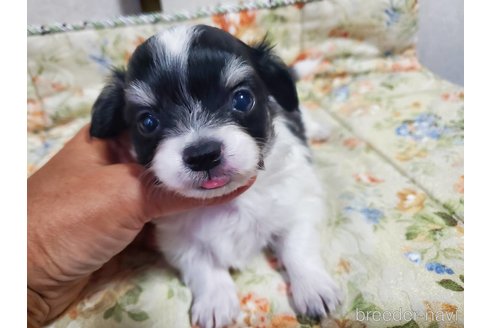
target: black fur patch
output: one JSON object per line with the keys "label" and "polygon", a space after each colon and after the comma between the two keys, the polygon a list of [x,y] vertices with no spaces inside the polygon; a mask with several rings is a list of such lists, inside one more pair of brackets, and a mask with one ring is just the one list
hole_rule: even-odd
{"label": "black fur patch", "polygon": [[108,138],[117,136],[120,132],[126,128],[127,124],[123,116],[123,109],[125,105],[124,97],[125,77],[125,71],[115,69],[111,77],[94,104],[92,111],[92,117],[90,130],[90,134],[95,137],[102,138]]}
{"label": "black fur patch", "polygon": [[[191,118],[197,119],[195,123],[208,126],[217,126],[230,123],[240,126],[255,139],[261,149],[269,142],[273,134],[272,121],[275,115],[285,115],[290,130],[305,143],[304,128],[300,118],[299,103],[294,81],[287,67],[279,58],[272,54],[271,47],[264,42],[251,47],[222,30],[204,25],[195,26],[188,53],[182,57],[187,58],[186,71],[171,61],[166,67],[162,58],[166,53],[166,45],[161,43],[156,36],[149,39],[136,49],[129,62],[127,72],[115,71],[112,79],[104,89],[93,107],[91,134],[97,137],[113,137],[126,128],[130,128],[139,163],[146,164],[152,161],[157,146],[163,138],[179,134],[184,127],[193,123]],[[253,68],[254,73],[243,80],[232,90],[223,85],[221,73],[228,62],[237,57]],[[125,90],[135,81],[143,82],[149,87],[156,102],[152,105],[136,105],[125,100]],[[233,110],[231,105],[232,95],[237,87],[246,88],[254,95],[255,105],[249,112],[245,113]],[[159,121],[158,131],[149,136],[140,134],[137,125],[137,118],[143,111],[151,112]],[[270,94],[285,111],[279,113],[271,104]]]}

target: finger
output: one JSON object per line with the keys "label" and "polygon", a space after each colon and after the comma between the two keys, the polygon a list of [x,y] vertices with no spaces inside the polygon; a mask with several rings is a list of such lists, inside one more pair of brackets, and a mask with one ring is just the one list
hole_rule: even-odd
{"label": "finger", "polygon": [[149,201],[142,182],[141,177],[145,169],[143,166],[133,163],[120,163],[105,166],[97,169],[97,176],[93,178],[96,179],[101,189],[100,191],[107,203],[116,204],[113,211],[126,214],[120,216],[121,220],[127,221],[128,224],[136,223],[136,227],[145,222],[143,214],[148,206]]}
{"label": "finger", "polygon": [[226,195],[219,197],[207,199],[188,198],[166,189],[162,185],[156,186],[151,175],[144,175],[148,172],[140,165],[132,163],[108,165],[102,170],[100,170],[105,187],[105,196],[108,200],[113,199],[119,204],[121,210],[123,210],[127,213],[130,220],[137,220],[136,224],[142,224],[149,221],[153,218],[167,216],[197,208],[221,204],[230,201],[243,193],[254,184],[256,177],[249,179],[245,185]]}

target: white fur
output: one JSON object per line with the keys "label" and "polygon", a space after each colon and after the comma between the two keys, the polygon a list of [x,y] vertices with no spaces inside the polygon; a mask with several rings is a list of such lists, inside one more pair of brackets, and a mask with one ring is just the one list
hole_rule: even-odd
{"label": "white fur", "polygon": [[194,32],[194,28],[189,26],[183,25],[178,25],[162,31],[157,35],[159,41],[163,43],[167,52],[172,55],[176,56],[186,52],[189,46],[190,39]]}
{"label": "white fur", "polygon": [[176,78],[176,83],[189,105],[195,103],[187,91],[187,86],[188,58],[190,46],[193,39],[197,37],[199,33],[195,26],[179,25],[162,31],[158,34],[152,44],[156,52],[156,56],[154,56],[154,61],[157,66],[164,67],[170,71],[174,71]]}
{"label": "white fur", "polygon": [[[153,171],[160,181],[164,181],[167,187],[185,196],[197,198],[207,198],[220,196],[231,192],[243,185],[255,175],[259,157],[259,149],[253,139],[239,127],[234,125],[226,125],[219,127],[204,127],[189,130],[174,137],[166,138],[158,147],[151,166]],[[232,181],[224,187],[214,190],[204,190],[200,188],[200,183],[208,177],[205,172],[194,172],[188,169],[183,162],[182,156],[184,148],[199,140],[211,138],[223,143],[223,163],[217,168],[210,170],[218,176],[224,174],[232,177]]]}
{"label": "white fur", "polygon": [[[276,118],[274,124],[276,135],[273,145],[265,160],[265,171],[258,171],[256,183],[246,192],[227,204],[202,208],[156,221],[159,246],[170,263],[180,270],[184,281],[191,290],[194,298],[192,309],[192,321],[203,327],[219,327],[231,323],[239,313],[239,305],[234,284],[228,272],[229,267],[241,268],[270,243],[285,266],[291,281],[294,304],[299,312],[320,315],[326,314],[323,301],[332,312],[341,297],[338,287],[324,268],[319,252],[318,233],[316,227],[325,215],[322,187],[308,159],[310,152],[287,128],[282,118]],[[193,132],[184,137],[160,145],[154,165],[158,163],[161,169],[156,168],[156,173],[167,176],[163,181],[177,185],[181,183],[179,151],[182,144],[193,138]],[[235,140],[232,153],[238,157],[230,161],[237,165],[243,164],[251,170],[256,157],[250,155],[252,150],[247,137],[242,135],[236,128],[226,127],[213,130],[214,136],[218,131],[222,138]]]}
{"label": "white fur", "polygon": [[161,31],[157,36],[157,42],[155,45],[160,55],[155,57],[163,61],[162,63],[163,67],[169,67],[170,65],[177,64],[182,68],[186,68],[190,44],[192,40],[197,34],[196,29],[192,26],[180,25]]}
{"label": "white fur", "polygon": [[228,88],[232,88],[241,82],[245,81],[248,77],[254,74],[254,69],[249,65],[241,59],[236,57],[231,60],[227,62],[226,66],[223,69],[221,73],[221,78],[224,85]]}
{"label": "white fur", "polygon": [[136,105],[150,107],[154,106],[157,102],[157,101],[151,89],[145,82],[141,81],[136,81],[131,83],[130,83],[129,87],[125,90],[125,96],[127,101],[131,102]]}

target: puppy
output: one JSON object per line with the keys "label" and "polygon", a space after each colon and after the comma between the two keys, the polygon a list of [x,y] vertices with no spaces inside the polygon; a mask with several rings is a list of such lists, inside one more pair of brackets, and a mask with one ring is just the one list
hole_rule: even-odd
{"label": "puppy", "polygon": [[187,197],[202,198],[218,197],[230,193],[256,176],[256,181],[250,189],[227,204],[202,208],[155,221],[158,243],[168,262],[180,271],[183,280],[193,293],[192,323],[205,327],[221,327],[232,323],[240,311],[236,288],[228,270],[232,268],[241,269],[266,246],[272,247],[286,269],[291,285],[293,304],[299,313],[311,316],[324,316],[334,310],[340,299],[340,292],[335,282],[325,270],[320,255],[316,226],[325,216],[322,187],[313,169],[294,81],[288,69],[264,42],[251,47],[223,31],[207,25],[173,27],[153,36],[136,49],[130,60],[126,71],[116,70],[93,106],[91,135],[100,138],[114,137],[127,128],[130,132],[133,152],[137,160],[152,171],[162,187]]}

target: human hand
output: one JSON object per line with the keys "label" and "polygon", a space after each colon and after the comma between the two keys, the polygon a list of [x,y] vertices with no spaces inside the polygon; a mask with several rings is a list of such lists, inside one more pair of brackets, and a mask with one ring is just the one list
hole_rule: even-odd
{"label": "human hand", "polygon": [[97,270],[131,243],[146,223],[155,217],[160,217],[199,207],[227,202],[242,193],[254,183],[254,179],[244,186],[226,196],[205,200],[185,198],[160,188],[161,192],[156,192],[152,184],[142,182],[143,167],[135,163],[116,163],[109,141],[89,137],[88,126],[85,126],[60,152],[28,179],[28,243],[27,247],[28,291],[28,321],[30,326],[38,326],[54,318],[69,306],[86,284],[91,274]]}

